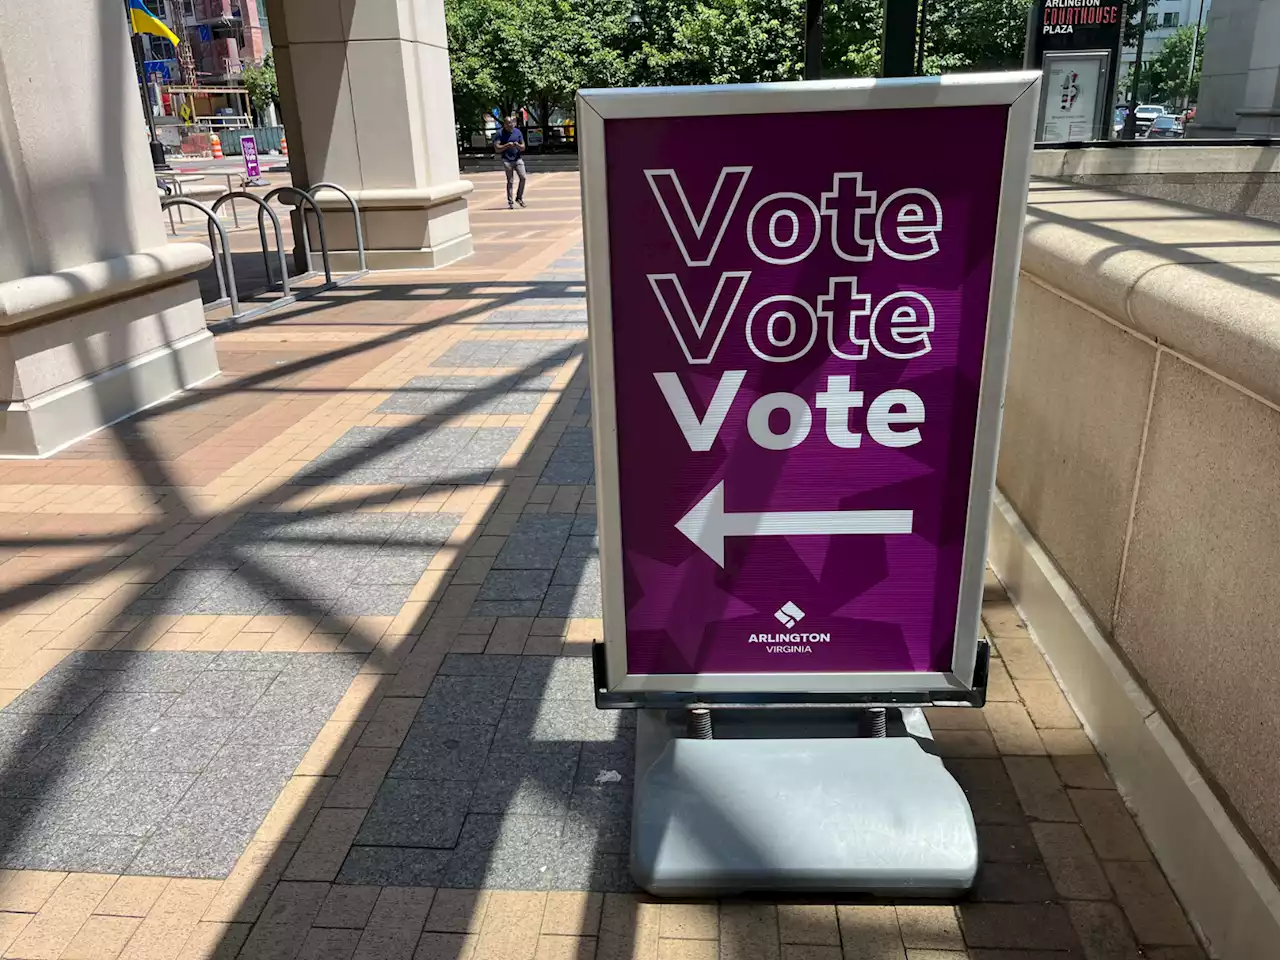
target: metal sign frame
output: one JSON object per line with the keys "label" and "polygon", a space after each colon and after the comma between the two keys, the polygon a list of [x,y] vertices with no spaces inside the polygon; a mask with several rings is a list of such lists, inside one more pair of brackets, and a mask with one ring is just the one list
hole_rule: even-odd
{"label": "metal sign frame", "polygon": [[[579,91],[578,107],[594,432],[604,623],[607,693],[644,695],[657,693],[821,695],[916,695],[950,691],[963,696],[985,677],[974,675],[979,649],[980,610],[1000,425],[1041,74],[1037,71],[885,80],[858,80]],[[628,674],[614,373],[606,123],[623,119],[868,110],[899,110],[1005,104],[1008,114],[983,363],[968,502],[952,669],[944,672],[837,672]]]}
{"label": "metal sign frame", "polygon": [[[1042,70],[1043,79],[1040,92],[1038,118],[1036,126],[1036,142],[1047,143],[1108,139],[1114,110],[1109,107],[1107,96],[1108,83],[1111,71],[1111,53],[1104,49],[1075,51],[1049,51],[1044,54]],[[1049,98],[1054,95],[1048,82],[1051,67],[1060,63],[1082,62],[1099,62],[1099,79],[1094,99],[1094,123],[1088,137],[1062,140],[1046,140],[1044,134],[1048,118]]]}

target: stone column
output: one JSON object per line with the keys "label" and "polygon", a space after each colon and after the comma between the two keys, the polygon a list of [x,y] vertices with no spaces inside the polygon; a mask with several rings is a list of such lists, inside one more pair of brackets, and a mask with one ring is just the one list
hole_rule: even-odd
{"label": "stone column", "polygon": [[1203,137],[1260,136],[1280,136],[1280,0],[1215,0],[1206,14],[1205,53],[1196,119],[1190,128],[1191,135]]}
{"label": "stone column", "polygon": [[[473,184],[460,179],[443,6],[443,0],[267,0],[294,184],[305,188],[328,180],[351,192],[361,209],[370,268],[436,267],[470,254],[472,246],[466,198]],[[331,191],[320,194],[335,270],[354,267],[352,219],[345,201]],[[313,228],[310,234],[314,252],[319,245]]]}
{"label": "stone column", "polygon": [[219,373],[213,341],[206,327],[197,284],[184,276],[209,264],[211,252],[201,244],[166,243],[122,3],[117,0],[63,0],[49,17],[33,17],[30,4],[0,2],[0,457],[45,455],[138,410]]}

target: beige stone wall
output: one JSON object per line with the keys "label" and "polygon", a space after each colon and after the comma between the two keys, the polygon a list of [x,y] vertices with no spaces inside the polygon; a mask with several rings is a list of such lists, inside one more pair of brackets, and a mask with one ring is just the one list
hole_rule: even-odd
{"label": "beige stone wall", "polygon": [[1280,497],[1280,227],[1206,214],[1191,208],[1058,184],[1033,185],[1014,334],[997,483],[1042,545],[1047,549],[1197,762],[1202,772],[1273,865],[1280,861]]}

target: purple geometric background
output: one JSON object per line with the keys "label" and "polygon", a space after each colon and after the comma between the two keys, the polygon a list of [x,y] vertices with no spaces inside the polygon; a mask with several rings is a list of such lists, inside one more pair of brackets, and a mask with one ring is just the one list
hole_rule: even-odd
{"label": "purple geometric background", "polygon": [[[613,323],[628,661],[631,673],[943,671],[950,670],[1007,116],[1006,106],[843,113],[614,120],[606,121]],[[896,261],[878,249],[870,262],[848,263],[832,252],[827,217],[815,252],[795,266],[770,265],[754,256],[745,238],[748,213],[760,198],[778,191],[802,193],[819,206],[836,173],[858,171],[879,200],[904,187],[926,188],[940,200],[945,218],[937,255],[921,261]],[[854,276],[872,304],[901,289],[922,292],[934,306],[936,322],[928,355],[906,361],[883,358],[872,348],[868,360],[848,361],[831,355],[823,331],[807,355],[790,363],[764,363],[746,346],[745,316],[763,298],[785,292],[815,303],[833,276]],[[722,479],[726,511],[914,510],[912,535],[745,537],[726,539],[723,570],[676,529],[676,523]],[[918,445],[897,449],[882,447],[866,433],[864,409],[851,411],[851,428],[864,434],[859,449],[840,449],[828,442],[815,395],[832,375],[848,375],[867,403],[886,389],[905,387],[920,395],[927,411]],[[723,165],[753,167],[712,265],[687,267],[644,176],[645,169],[675,169],[696,216],[702,213]],[[724,270],[752,271],[712,364],[690,366],[647,281],[647,274],[676,273],[699,316]],[[655,371],[678,373],[697,415],[702,416],[724,369],[747,369],[747,376],[711,451],[691,452],[655,381]],[[808,438],[788,451],[763,450],[746,433],[747,410],[758,396],[777,391],[793,392],[809,402],[814,418]],[[789,600],[806,613],[792,632],[830,633],[831,643],[812,644],[812,653],[772,654],[749,636],[788,632],[773,613]]]}

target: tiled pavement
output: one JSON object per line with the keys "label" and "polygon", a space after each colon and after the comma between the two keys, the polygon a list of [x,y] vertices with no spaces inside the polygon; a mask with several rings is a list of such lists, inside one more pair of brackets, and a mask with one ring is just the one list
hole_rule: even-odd
{"label": "tiled pavement", "polygon": [[792,960],[1020,960],[1202,957],[1191,931],[1138,830],[1023,624],[992,581],[984,614],[997,650],[987,708],[931,712],[938,744],[974,804],[985,860],[977,890],[959,903],[745,902],[656,904],[630,890],[625,868],[634,732],[630,716],[593,710],[586,654],[601,633],[575,176],[534,177],[527,211],[505,211],[498,182],[483,176],[473,206],[478,254],[466,263],[428,274],[378,275],[219,338],[222,378],[44,461],[0,463],[0,855],[0,903],[0,953],[9,958],[270,958],[274,960],[771,957]]}

